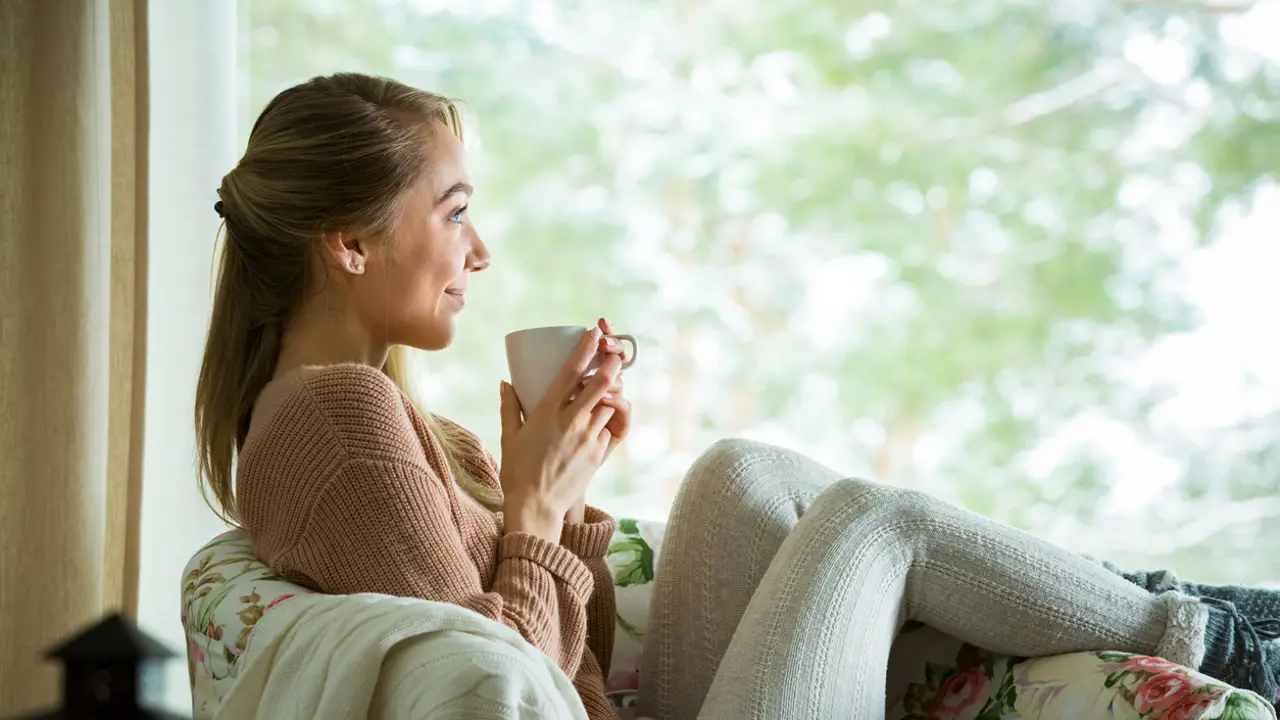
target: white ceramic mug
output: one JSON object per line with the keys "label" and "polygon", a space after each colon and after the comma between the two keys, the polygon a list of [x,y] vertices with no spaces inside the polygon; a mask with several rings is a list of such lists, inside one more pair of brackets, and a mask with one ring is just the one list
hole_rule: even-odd
{"label": "white ceramic mug", "polygon": [[[526,329],[508,334],[505,339],[510,377],[523,411],[526,416],[534,409],[582,340],[583,334],[590,329],[582,326],[556,326]],[[631,344],[630,356],[624,355],[623,369],[629,367],[635,362],[638,351],[638,344],[634,336],[617,334],[606,336]],[[588,375],[596,371],[605,354],[599,353],[587,370]]]}

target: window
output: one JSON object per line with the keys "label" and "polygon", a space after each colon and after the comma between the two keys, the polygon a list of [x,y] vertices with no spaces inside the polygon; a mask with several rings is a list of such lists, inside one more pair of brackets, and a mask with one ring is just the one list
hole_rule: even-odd
{"label": "window", "polygon": [[644,345],[641,360],[627,377],[639,427],[594,488],[593,500],[622,515],[661,516],[697,452],[721,436],[744,435],[794,447],[846,472],[925,490],[1079,550],[1132,567],[1167,566],[1200,580],[1262,583],[1280,572],[1280,315],[1280,185],[1280,52],[1280,3],[1030,2],[904,3],[506,0],[469,2],[241,0],[242,135],[272,94],[312,75],[344,70],[378,73],[467,100],[475,113],[473,218],[495,254],[493,270],[477,278],[457,345],[435,358],[423,384],[430,405],[497,442],[497,378],[506,376],[501,335],[522,327],[610,318]]}

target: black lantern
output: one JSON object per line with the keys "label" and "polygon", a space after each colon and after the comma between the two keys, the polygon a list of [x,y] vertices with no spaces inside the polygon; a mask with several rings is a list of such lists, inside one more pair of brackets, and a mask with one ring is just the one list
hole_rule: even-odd
{"label": "black lantern", "polygon": [[47,656],[63,663],[62,708],[30,717],[30,720],[86,720],[90,718],[108,718],[124,720],[182,720],[183,716],[152,708],[163,695],[163,664],[175,655],[163,645],[143,632],[128,617],[114,614],[50,651]]}

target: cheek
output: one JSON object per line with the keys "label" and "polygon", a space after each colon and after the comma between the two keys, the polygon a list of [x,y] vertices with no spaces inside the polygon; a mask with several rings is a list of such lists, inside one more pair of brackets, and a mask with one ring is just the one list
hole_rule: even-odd
{"label": "cheek", "polygon": [[401,277],[408,300],[415,303],[429,301],[442,293],[460,274],[465,259],[453,251],[452,237],[441,237],[441,232],[407,249],[398,261],[398,273]]}

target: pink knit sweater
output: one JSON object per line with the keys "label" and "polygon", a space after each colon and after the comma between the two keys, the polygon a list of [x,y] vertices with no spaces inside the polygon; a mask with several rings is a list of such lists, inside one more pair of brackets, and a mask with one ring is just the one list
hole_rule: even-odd
{"label": "pink knit sweater", "polygon": [[[239,455],[236,482],[237,510],[260,558],[290,580],[326,593],[375,592],[455,603],[510,626],[554,660],[572,679],[592,720],[616,717],[604,694],[603,680],[612,650],[615,608],[612,581],[603,559],[614,528],[610,516],[588,507],[585,524],[566,524],[559,545],[525,533],[504,533],[502,513],[487,510],[457,489],[441,447],[414,406],[382,372],[364,365],[340,365],[296,371],[271,383],[257,403],[250,432]],[[468,472],[497,488],[499,475],[493,461],[474,434],[462,433]]]}

